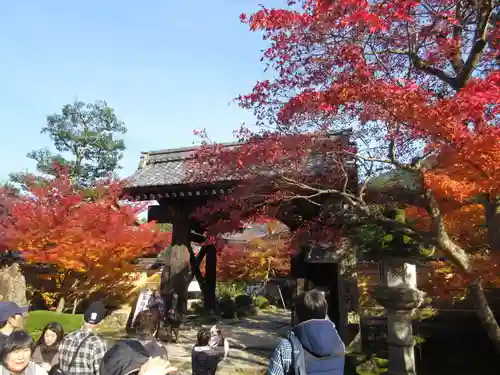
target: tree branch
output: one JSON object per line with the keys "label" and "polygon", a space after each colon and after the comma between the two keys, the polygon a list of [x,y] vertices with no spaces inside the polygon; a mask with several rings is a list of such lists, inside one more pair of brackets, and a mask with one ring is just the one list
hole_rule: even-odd
{"label": "tree branch", "polygon": [[306,196],[294,196],[295,199],[317,197],[323,195],[333,195],[340,198],[355,210],[359,217],[356,219],[362,221],[361,216],[377,224],[397,231],[411,238],[416,241],[425,245],[432,245],[436,243],[431,237],[422,232],[416,231],[406,224],[401,223],[396,220],[391,219],[371,209],[369,205],[352,194],[335,189],[319,189],[294,180],[286,177],[282,179],[286,179],[287,183],[301,188],[313,192],[313,194]]}
{"label": "tree branch", "polygon": [[464,63],[460,55],[461,45],[461,39],[460,39],[462,28],[461,24],[463,20],[462,13],[462,8],[461,3],[459,0],[456,5],[455,13],[455,17],[458,23],[453,26],[453,37],[456,43],[457,43],[456,48],[452,56],[451,61],[452,67],[457,75],[463,69]]}
{"label": "tree branch", "polygon": [[446,83],[455,90],[457,91],[461,88],[457,82],[456,78],[452,77],[447,74],[442,70],[434,67],[428,63],[418,57],[415,51],[410,53],[410,58],[414,66],[418,69],[424,72],[434,76],[438,78],[442,81]]}
{"label": "tree branch", "polygon": [[456,80],[457,84],[458,90],[464,87],[471,77],[473,72],[475,69],[483,54],[487,41],[486,41],[488,25],[493,14],[493,10],[489,1],[478,2],[484,7],[478,12],[480,13],[476,24],[475,37],[475,41],[470,51],[464,66]]}
{"label": "tree branch", "polygon": [[438,204],[431,190],[425,189],[424,196],[427,205],[426,209],[430,216],[432,221],[432,232],[435,239],[435,243],[439,249],[443,252],[456,267],[464,273],[469,273],[471,269],[471,263],[468,254],[451,240],[446,230],[443,217]]}

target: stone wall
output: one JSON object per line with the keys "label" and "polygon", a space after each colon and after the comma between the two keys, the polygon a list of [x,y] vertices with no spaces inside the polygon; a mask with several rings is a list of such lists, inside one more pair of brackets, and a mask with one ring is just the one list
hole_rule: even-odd
{"label": "stone wall", "polygon": [[20,266],[16,263],[7,266],[0,269],[0,301],[11,301],[16,303],[21,306],[27,306],[26,291],[26,281],[24,275],[22,274]]}

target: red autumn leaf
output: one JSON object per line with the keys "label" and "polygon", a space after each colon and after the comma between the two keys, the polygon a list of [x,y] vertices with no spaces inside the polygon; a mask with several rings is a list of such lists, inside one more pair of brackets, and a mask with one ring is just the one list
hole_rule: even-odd
{"label": "red autumn leaf", "polygon": [[[9,210],[9,217],[1,221],[1,230],[7,234],[9,248],[21,251],[27,261],[38,263],[54,264],[62,271],[72,270],[83,276],[79,278],[89,286],[97,287],[106,284],[111,287],[117,283],[127,281],[127,273],[135,270],[130,262],[135,258],[160,248],[166,240],[166,236],[158,230],[155,223],[137,224],[136,217],[145,207],[141,205],[117,204],[122,191],[123,182],[104,182],[90,189],[82,190],[77,188],[72,184],[68,175],[64,170],[60,170],[58,177],[47,181],[42,185],[29,182],[27,195],[11,200]],[[82,293],[89,292],[82,289]]]}

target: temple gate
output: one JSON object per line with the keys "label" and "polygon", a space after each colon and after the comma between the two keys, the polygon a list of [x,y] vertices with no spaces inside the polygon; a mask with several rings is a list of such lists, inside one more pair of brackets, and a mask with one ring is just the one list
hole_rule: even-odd
{"label": "temple gate", "polygon": [[[197,272],[202,259],[206,256],[206,276],[195,274],[204,296],[205,308],[214,311],[216,306],[215,290],[217,253],[213,245],[203,246],[197,256],[192,251],[191,242],[203,243],[205,239],[202,234],[204,230],[200,222],[193,218],[196,209],[205,205],[211,200],[229,194],[238,181],[224,180],[207,183],[187,183],[189,163],[198,148],[190,147],[142,153],[139,168],[131,177],[125,191],[127,195],[138,201],[157,201],[158,205],[148,207],[148,221],[156,221],[160,223],[171,223],[173,227],[172,244],[164,258],[164,265],[161,286],[169,290],[176,288],[185,304],[190,274],[190,269]],[[348,331],[348,317],[351,312],[357,310],[357,287],[352,265],[355,260],[354,251],[337,249],[331,246],[321,251],[323,258],[317,256],[317,245],[312,245],[305,251],[299,250],[300,256],[292,262],[292,274],[297,280],[296,293],[315,287],[324,290],[329,303],[329,316],[339,329],[343,339],[349,341],[352,336]],[[299,205],[288,206],[277,218],[294,231],[293,216],[297,214],[304,217],[308,215]],[[348,141],[349,134],[342,133],[337,136]],[[232,143],[221,147],[238,147],[238,144]]]}

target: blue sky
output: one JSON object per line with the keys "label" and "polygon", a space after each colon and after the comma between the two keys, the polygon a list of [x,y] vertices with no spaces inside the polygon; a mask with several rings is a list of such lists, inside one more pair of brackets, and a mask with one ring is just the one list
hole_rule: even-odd
{"label": "blue sky", "polygon": [[[239,23],[239,13],[257,10],[260,2],[269,5],[270,1],[255,0],[150,0],[142,3],[130,0],[86,1],[38,0],[4,1],[0,8],[0,135],[0,180],[5,180],[11,171],[34,170],[34,164],[26,158],[26,153],[33,149],[51,145],[48,137],[39,134],[48,114],[60,111],[62,105],[78,99],[83,101],[106,100],[129,128],[125,140],[127,147],[123,161],[122,176],[131,175],[137,166],[141,151],[187,146],[196,139],[191,132],[196,128],[207,128],[212,138],[221,141],[232,139],[232,131],[243,122],[252,122],[252,114],[228,103],[239,94],[248,92],[256,81],[263,76],[263,66],[260,62],[261,50],[265,46],[260,34],[249,32],[246,26]],[[280,6],[284,1],[274,0]]]}

